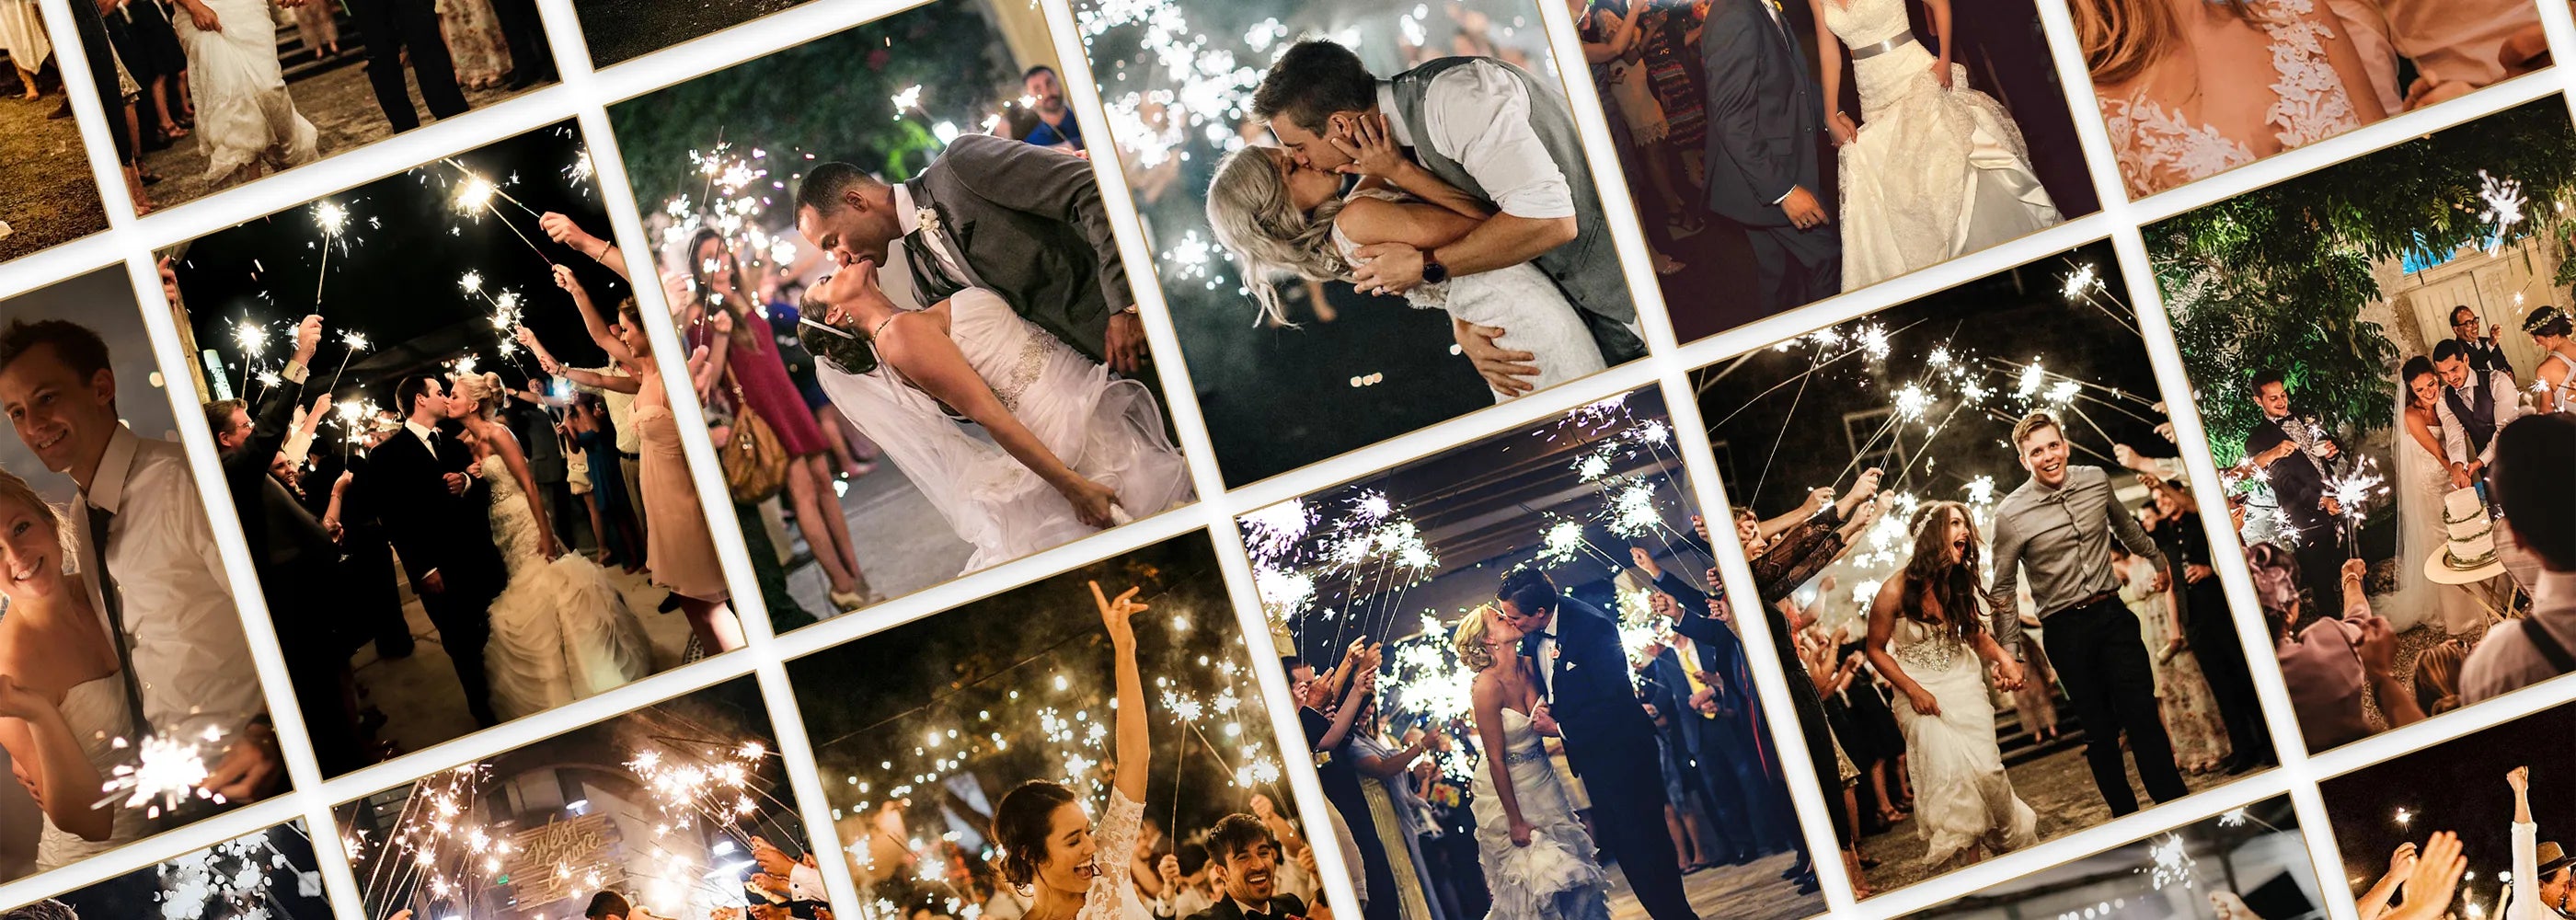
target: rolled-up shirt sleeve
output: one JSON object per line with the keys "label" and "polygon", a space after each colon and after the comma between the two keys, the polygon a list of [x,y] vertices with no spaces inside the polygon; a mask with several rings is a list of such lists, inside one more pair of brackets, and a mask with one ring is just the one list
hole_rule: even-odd
{"label": "rolled-up shirt sleeve", "polygon": [[1503,213],[1530,219],[1552,219],[1576,216],[1577,212],[1569,181],[1531,125],[1531,105],[1526,84],[1499,64],[1482,61],[1449,69],[1435,78],[1426,93],[1426,129],[1433,149],[1459,162]]}

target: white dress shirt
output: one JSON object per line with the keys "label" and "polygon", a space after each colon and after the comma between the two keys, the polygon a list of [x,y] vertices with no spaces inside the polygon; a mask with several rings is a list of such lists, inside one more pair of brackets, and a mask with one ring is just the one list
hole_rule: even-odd
{"label": "white dress shirt", "polygon": [[[160,733],[195,732],[210,726],[232,734],[267,707],[249,652],[242,621],[212,534],[204,502],[182,448],[174,442],[141,438],[120,425],[109,441],[88,490],[79,496],[70,514],[79,559],[85,568],[97,535],[88,532],[88,506],[114,515],[103,539],[108,568],[120,600],[128,648],[147,723]],[[98,579],[90,579],[89,596],[105,629],[107,610]]]}
{"label": "white dress shirt", "polygon": [[1413,138],[1410,125],[1398,112],[1391,82],[1380,81],[1378,91],[1379,111],[1387,113],[1390,138],[1405,147],[1426,146],[1462,165],[1502,213],[1529,219],[1555,219],[1577,215],[1569,182],[1530,123],[1530,99],[1521,80],[1496,62],[1481,59],[1443,71],[1431,80],[1422,103],[1426,137]]}
{"label": "white dress shirt", "polygon": [[2501,622],[2491,626],[2461,666],[2459,688],[2463,704],[2474,704],[2560,675],[2527,639],[2528,630],[2543,629],[2571,652],[2576,652],[2576,572],[2543,572],[2534,579],[2531,613],[2525,617]]}
{"label": "white dress shirt", "polygon": [[[2468,387],[2462,388],[2461,400],[2474,404],[2475,398],[2474,390],[2480,386],[2492,387],[2494,392],[2493,419],[2497,433],[2522,414],[2519,390],[2508,373],[2501,371],[2488,371],[2483,374],[2472,370],[2467,379]],[[2448,394],[2453,391],[2446,385],[2434,404],[2442,427],[2446,454],[2452,462],[2466,466],[2472,459],[2467,431],[2450,408]],[[2485,449],[2476,453],[2474,460],[2492,465],[2496,440],[2491,437]]]}
{"label": "white dress shirt", "polygon": [[1560,655],[1560,646],[1556,631],[1562,611],[1562,607],[1552,612],[1543,632],[1548,634],[1539,641],[1537,665],[1541,677],[1544,702],[1553,703],[1553,678],[1554,666]]}

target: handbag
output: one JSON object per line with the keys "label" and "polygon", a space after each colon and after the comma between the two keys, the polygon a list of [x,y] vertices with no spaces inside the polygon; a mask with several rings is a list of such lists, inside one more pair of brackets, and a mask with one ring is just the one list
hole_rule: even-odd
{"label": "handbag", "polygon": [[734,397],[735,408],[730,437],[724,447],[721,458],[727,489],[736,504],[757,504],[777,494],[783,487],[787,473],[788,458],[783,445],[772,428],[747,401],[732,369],[724,370],[726,382]]}

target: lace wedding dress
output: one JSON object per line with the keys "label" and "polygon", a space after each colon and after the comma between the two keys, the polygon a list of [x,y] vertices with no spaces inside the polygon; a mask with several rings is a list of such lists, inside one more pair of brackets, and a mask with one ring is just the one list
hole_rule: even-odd
{"label": "lace wedding dress", "polygon": [[[2405,388],[2401,386],[2393,435],[2396,473],[2391,489],[2396,493],[2399,524],[2395,591],[2374,598],[2374,612],[2388,619],[2393,630],[2402,632],[2424,623],[2453,636],[2475,641],[2488,625],[2486,612],[2468,586],[2438,584],[2423,576],[2423,560],[2447,546],[2448,530],[2443,522],[2444,496],[2455,490],[2446,463],[2430,452],[2406,430]],[[2427,426],[2438,443],[2444,434],[2437,415]]]}
{"label": "lace wedding dress", "polygon": [[1842,193],[1843,290],[1849,291],[2058,224],[2063,219],[2030,167],[2026,145],[2010,115],[1995,98],[1969,87],[1965,66],[1951,64],[1951,87],[1945,90],[1930,73],[1938,58],[1911,37],[1904,0],[1823,0],[1824,21],[1847,48],[1864,49],[1895,41],[1897,46],[1852,61],[1862,120],[1855,141],[1838,148]]}
{"label": "lace wedding dress", "polygon": [[2036,844],[2035,813],[2016,793],[2002,762],[1995,734],[1996,722],[1984,669],[1967,644],[1934,625],[1899,617],[1889,648],[1907,676],[1936,698],[1940,711],[1935,717],[1916,713],[1908,700],[1899,699],[1893,707],[1906,741],[1910,777],[1917,795],[1916,828],[1926,843],[1925,865],[1943,866],[1972,845],[1981,846],[1988,856]]}
{"label": "lace wedding dress", "polygon": [[1472,805],[1480,867],[1493,897],[1487,920],[1608,920],[1606,871],[1593,859],[1595,844],[1580,820],[1529,716],[1508,708],[1501,710],[1504,749],[1486,755],[1503,757],[1523,820],[1533,827],[1531,844],[1516,846],[1489,768],[1479,765],[1473,787]]}
{"label": "lace wedding dress", "polygon": [[[1456,320],[1507,330],[1494,341],[1499,347],[1531,353],[1541,374],[1532,382],[1538,390],[1599,371],[1607,365],[1588,327],[1555,283],[1536,265],[1525,262],[1486,272],[1454,276],[1440,285],[1422,284],[1405,293],[1406,301],[1415,308],[1445,310]],[[1336,224],[1330,234],[1345,261],[1356,263],[1357,244]],[[1397,202],[1408,198],[1380,188],[1353,192]],[[1495,392],[1497,403],[1511,398]]]}
{"label": "lace wedding dress", "polygon": [[[132,723],[121,677],[112,675],[72,686],[58,708],[101,778],[112,776],[116,768],[125,762],[115,742],[131,734]],[[103,841],[89,841],[55,826],[48,816],[37,837],[36,870],[46,871],[75,863],[133,841],[149,832],[149,821],[144,810],[123,808],[121,799],[104,806],[113,810],[110,837]]]}
{"label": "lace wedding dress", "polygon": [[638,620],[604,570],[580,554],[568,552],[550,562],[540,553],[537,525],[523,490],[498,457],[483,460],[480,475],[490,483],[492,531],[507,566],[508,583],[488,607],[492,632],[484,651],[494,707],[505,720],[532,714],[612,689],[651,673],[649,643]]}
{"label": "lace wedding dress", "polygon": [[[2243,0],[2267,33],[2275,81],[2268,86],[2275,99],[2266,109],[2264,128],[2284,151],[2358,128],[2362,122],[2344,82],[2327,55],[2326,43],[2336,37],[2332,28],[2315,16],[2315,0]],[[2100,103],[2128,193],[2136,199],[2259,160],[2252,138],[2232,137],[2217,126],[2193,120],[2136,91],[2124,96],[2103,93]],[[2173,49],[2171,60],[2188,60],[2188,49]]]}
{"label": "lace wedding dress", "polygon": [[172,18],[189,62],[189,81],[196,104],[198,124],[195,134],[208,157],[207,179],[218,180],[255,161],[280,169],[308,162],[316,158],[317,133],[313,125],[297,111],[285,85],[277,55],[276,29],[267,0],[203,0],[218,17],[218,31],[200,31],[184,12]]}
{"label": "lace wedding dress", "polygon": [[[1165,435],[1160,407],[1140,381],[1111,378],[1109,370],[1018,315],[993,291],[969,288],[950,298],[950,337],[1010,413],[1074,471],[1115,491],[1122,519],[1146,517],[1193,499],[1194,492],[1184,461]],[[961,539],[975,547],[963,571],[970,572],[1047,549],[1096,532],[1077,518],[1069,501],[995,443],[972,434],[937,402],[884,365],[862,376],[847,374],[827,362],[817,362],[817,374],[829,399],[913,481]]]}

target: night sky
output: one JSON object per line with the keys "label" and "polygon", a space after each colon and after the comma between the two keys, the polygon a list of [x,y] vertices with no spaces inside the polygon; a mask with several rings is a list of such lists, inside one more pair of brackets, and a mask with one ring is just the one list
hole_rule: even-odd
{"label": "night sky", "polygon": [[[1964,363],[1970,354],[2023,364],[2036,356],[2048,371],[2141,396],[2125,400],[2091,388],[2058,416],[2074,449],[2072,463],[2109,467],[2113,440],[2130,444],[2148,456],[2176,456],[2179,448],[2152,431],[2165,417],[2147,405],[2160,400],[2143,341],[2123,323],[2134,323],[2117,261],[2107,241],[2033,262],[1833,327],[1845,335],[1872,324],[1887,330],[1888,355],[1880,362],[1855,353],[1798,382],[1790,382],[1823,356],[1845,353],[1847,344],[1820,350],[1809,341],[1780,352],[1767,346],[1692,373],[1730,503],[1770,517],[1797,506],[1810,486],[1847,487],[1864,463],[1828,482],[1885,418],[1854,419],[1847,435],[1845,415],[1887,409],[1896,391],[1929,373],[1928,355],[1944,345]],[[1993,476],[1997,499],[2027,479],[2008,443],[2012,423],[2022,412],[2012,371],[1986,373],[1982,384],[1995,392],[1978,408],[1953,411],[1952,386],[1928,387],[1941,399],[1928,407],[1921,421],[1901,425],[1895,444],[1912,466],[1900,474],[1901,461],[1888,467],[1885,487],[1932,498],[1963,498],[1965,484],[1980,474]],[[2118,316],[2060,294],[2064,277],[2091,265],[2107,287],[2093,295]],[[1927,446],[1923,427],[1947,419]]]}
{"label": "night sky", "polygon": [[[556,356],[574,365],[593,365],[605,359],[583,331],[578,314],[549,277],[548,260],[571,265],[602,311],[612,310],[629,289],[603,266],[545,238],[534,215],[498,196],[479,218],[460,214],[450,206],[461,171],[443,159],[323,198],[350,213],[342,248],[330,253],[326,269],[313,203],[279,212],[195,239],[180,252],[179,278],[197,348],[221,351],[237,395],[243,379],[233,330],[246,318],[273,332],[261,364],[274,367],[290,350],[284,331],[312,310],[317,269],[327,272],[321,297],[326,340],[316,356],[317,375],[329,375],[342,359],[341,333],[363,331],[372,346],[350,364],[336,393],[344,398],[358,391],[391,409],[394,379],[406,371],[426,370],[469,351],[480,355],[479,369],[499,371],[512,384],[537,368],[533,358],[500,359],[489,300],[461,289],[459,279],[469,271],[480,271],[486,292],[518,291],[525,323]],[[594,235],[612,237],[594,179],[574,167],[586,157],[579,129],[569,120],[452,157],[537,213],[561,210]]]}
{"label": "night sky", "polygon": [[[2492,917],[2500,884],[2495,874],[2511,870],[2510,829],[2513,801],[2504,775],[2515,766],[2530,766],[2530,801],[2540,840],[2576,844],[2576,766],[2567,759],[2568,739],[2576,736],[2576,705],[2562,705],[2326,780],[2319,785],[2346,868],[2346,877],[2363,879],[2353,890],[2364,889],[2386,869],[2389,856],[2400,842],[2421,842],[2436,830],[2458,832],[2474,879],[2462,882],[2462,891],[2487,906]],[[2405,824],[2395,820],[2401,807],[2411,816]]]}

